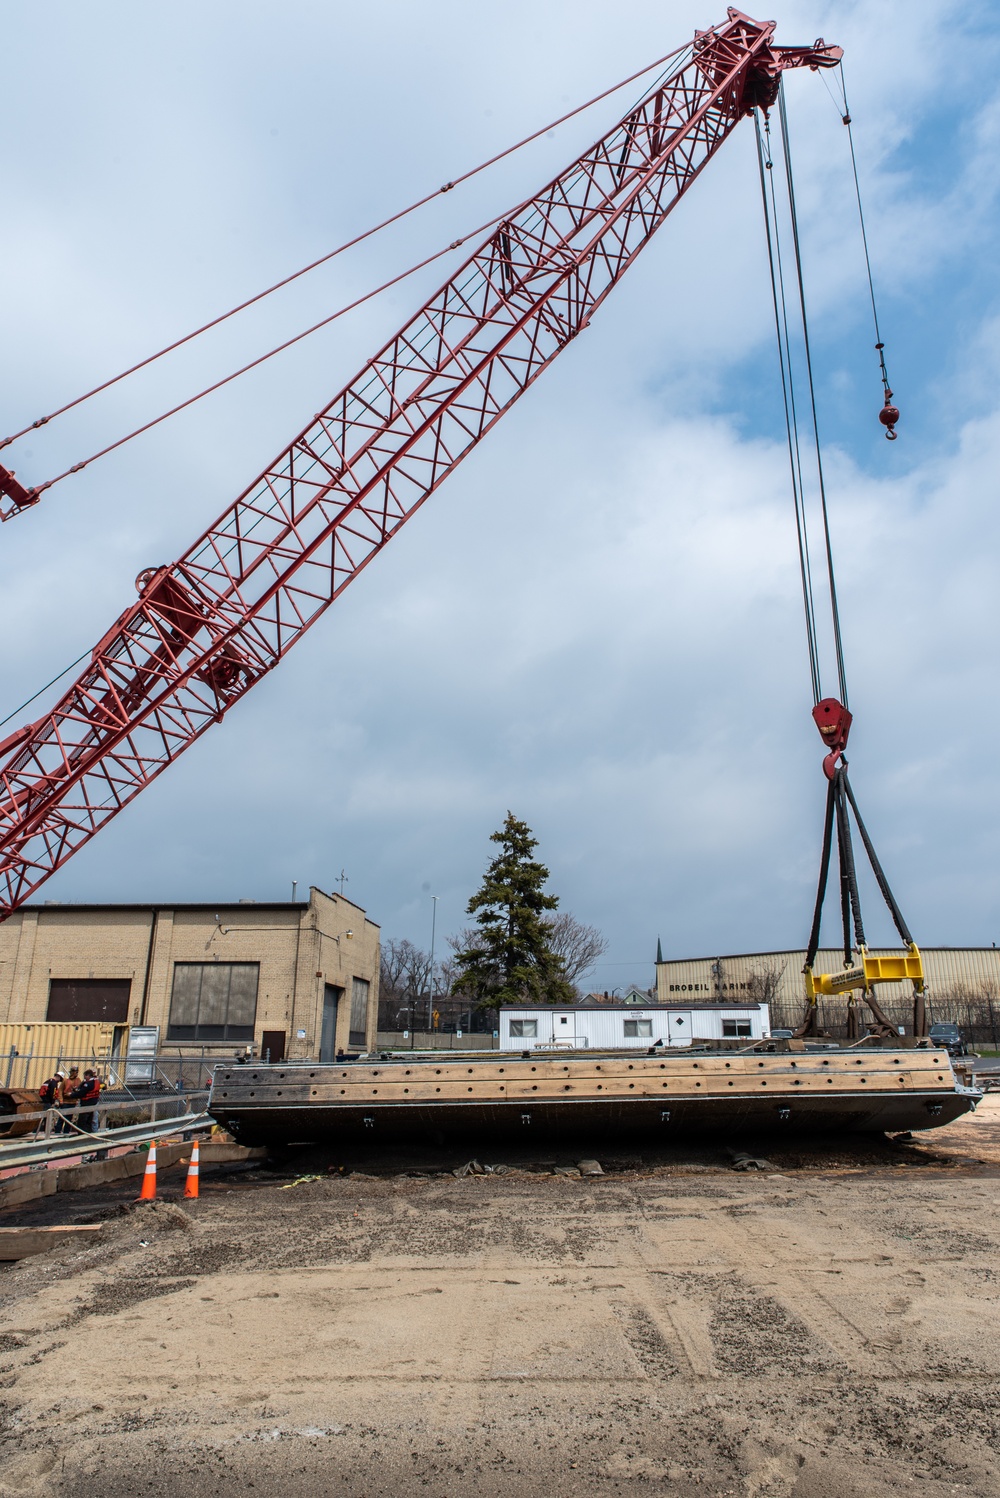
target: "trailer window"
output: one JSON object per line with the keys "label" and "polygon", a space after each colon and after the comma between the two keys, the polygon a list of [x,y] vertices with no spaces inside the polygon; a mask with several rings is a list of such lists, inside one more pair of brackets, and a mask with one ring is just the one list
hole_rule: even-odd
{"label": "trailer window", "polygon": [[724,1038],[752,1038],[752,1027],[749,1019],[723,1019],[722,1024],[722,1033]]}
{"label": "trailer window", "polygon": [[537,1020],[532,1019],[528,1020],[510,1020],[510,1038],[537,1038]]}
{"label": "trailer window", "polygon": [[652,1037],[652,1021],[648,1019],[625,1019],[624,1024],[624,1038]]}
{"label": "trailer window", "polygon": [[258,963],[220,963],[175,963],[168,1031],[168,1040],[253,1041],[259,970]]}

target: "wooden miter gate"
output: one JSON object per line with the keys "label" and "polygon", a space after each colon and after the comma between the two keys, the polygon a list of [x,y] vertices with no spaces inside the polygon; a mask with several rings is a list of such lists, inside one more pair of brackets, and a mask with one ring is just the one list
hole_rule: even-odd
{"label": "wooden miter gate", "polygon": [[952,1121],[976,1105],[981,1094],[957,1081],[946,1052],[920,1044],[900,1045],[889,1047],[868,1040],[853,1048],[808,1049],[805,1041],[759,1043],[750,1049],[718,1047],[672,1055],[654,1047],[648,1054],[618,1053],[537,1056],[492,1053],[488,1059],[386,1057],[375,1061],[330,1065],[311,1063],[216,1068],[208,1109],[242,1144],[391,1137],[410,1139],[485,1131],[530,1138],[532,1131],[639,1129],[664,1143],[684,1133],[776,1128],[791,1123],[801,1130],[843,1128],[871,1131],[924,1129]]}

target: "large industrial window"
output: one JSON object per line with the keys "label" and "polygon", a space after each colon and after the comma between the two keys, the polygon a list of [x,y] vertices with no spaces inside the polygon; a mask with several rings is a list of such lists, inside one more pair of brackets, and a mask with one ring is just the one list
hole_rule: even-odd
{"label": "large industrial window", "polygon": [[510,1020],[510,1037],[515,1038],[537,1038],[537,1019],[527,1020]]}
{"label": "large industrial window", "polygon": [[349,1043],[353,1046],[366,1044],[368,1006],[370,985],[369,981],[354,976],[352,983],[351,1014],[350,1022]]}
{"label": "large industrial window", "polygon": [[118,1024],[128,1024],[131,979],[50,979],[46,1019],[51,1022],[100,1022]]}
{"label": "large industrial window", "polygon": [[169,1040],[232,1041],[253,1041],[258,987],[259,963],[175,963],[168,1032]]}
{"label": "large industrial window", "polygon": [[751,1038],[753,1033],[750,1019],[723,1019],[722,1024],[723,1038]]}
{"label": "large industrial window", "polygon": [[624,1038],[652,1037],[652,1021],[648,1019],[625,1019],[624,1024]]}

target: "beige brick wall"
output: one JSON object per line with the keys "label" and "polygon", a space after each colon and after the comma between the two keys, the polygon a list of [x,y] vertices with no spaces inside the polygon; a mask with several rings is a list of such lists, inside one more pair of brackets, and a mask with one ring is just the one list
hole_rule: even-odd
{"label": "beige brick wall", "polygon": [[[374,1048],[378,999],[379,929],[353,901],[312,888],[307,907],[264,903],[187,907],[82,907],[50,905],[23,908],[0,927],[0,1020],[34,1023],[46,1019],[50,979],[130,979],[130,1024],[160,1025],[163,1044],[201,1050],[202,1043],[167,1040],[174,965],[179,962],[250,962],[260,964],[254,1042],[259,1046],[263,1031],[285,1031],[288,1057],[318,1057],[325,984],[345,990],[338,1011],[336,1046],[348,1048],[353,978],[369,982],[365,1048]],[[205,1048],[230,1055],[235,1046],[230,1041]]]}

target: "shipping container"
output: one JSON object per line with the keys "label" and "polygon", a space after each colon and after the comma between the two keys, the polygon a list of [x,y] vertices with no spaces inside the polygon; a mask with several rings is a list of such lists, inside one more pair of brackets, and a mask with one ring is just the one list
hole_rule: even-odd
{"label": "shipping container", "polygon": [[71,1065],[96,1067],[105,1081],[117,1086],[128,1046],[129,1026],[100,1022],[40,1022],[36,1023],[0,1023],[0,1086],[7,1088],[37,1088],[57,1070],[67,1071]]}

